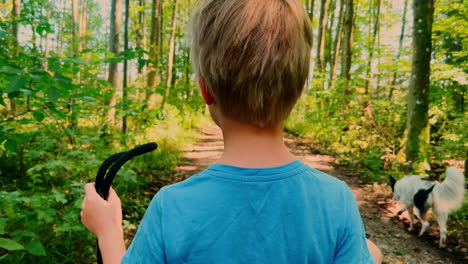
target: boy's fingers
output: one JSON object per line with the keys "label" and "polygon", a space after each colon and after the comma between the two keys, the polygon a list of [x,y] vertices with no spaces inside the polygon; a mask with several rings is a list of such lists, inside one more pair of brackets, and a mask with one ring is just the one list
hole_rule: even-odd
{"label": "boy's fingers", "polygon": [[99,198],[102,199],[102,198],[97,192],[95,188],[95,183],[93,182],[85,185],[85,197],[89,199],[95,199]]}
{"label": "boy's fingers", "polygon": [[117,194],[112,187],[111,187],[109,191],[109,196],[108,201],[112,203],[115,203],[116,202],[120,204],[120,200]]}
{"label": "boy's fingers", "polygon": [[95,187],[95,183],[93,182],[91,183],[89,183],[85,185],[85,193],[86,195],[91,194],[94,192],[95,194],[96,192]]}

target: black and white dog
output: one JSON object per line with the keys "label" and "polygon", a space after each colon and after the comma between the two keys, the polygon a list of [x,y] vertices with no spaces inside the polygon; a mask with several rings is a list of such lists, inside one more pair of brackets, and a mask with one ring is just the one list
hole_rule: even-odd
{"label": "black and white dog", "polygon": [[465,178],[459,169],[453,167],[449,167],[446,172],[446,176],[443,183],[427,181],[422,176],[408,175],[397,181],[391,177],[390,180],[393,193],[393,199],[402,201],[405,207],[399,211],[398,215],[408,210],[410,218],[410,224],[409,231],[413,230],[413,207],[416,207],[416,216],[421,220],[422,226],[421,230],[419,234],[421,236],[425,231],[429,225],[425,215],[431,207],[437,220],[440,230],[440,238],[439,247],[445,247],[446,243],[447,231],[446,225],[449,213],[461,207],[464,201],[465,183]]}

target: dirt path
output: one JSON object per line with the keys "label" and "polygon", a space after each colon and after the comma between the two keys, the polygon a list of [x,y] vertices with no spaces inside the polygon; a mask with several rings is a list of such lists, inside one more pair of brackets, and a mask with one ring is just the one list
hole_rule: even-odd
{"label": "dirt path", "polygon": [[[437,248],[438,237],[433,234],[424,236],[420,238],[417,234],[406,231],[407,220],[401,220],[393,217],[398,209],[396,204],[391,200],[389,188],[385,185],[366,185],[359,181],[357,177],[348,176],[344,169],[337,166],[337,161],[331,156],[316,154],[310,142],[289,136],[285,138],[286,144],[299,159],[310,166],[343,180],[347,182],[356,197],[366,228],[368,237],[380,247],[385,257],[384,263],[412,264],[439,263],[449,264],[468,263],[466,248],[462,250],[460,255],[460,249],[453,250],[457,245],[450,244],[450,235],[448,249],[441,249]],[[216,126],[211,126],[202,130],[200,141],[195,145],[184,149],[185,153],[172,181],[180,181],[206,168],[220,157],[223,149],[222,134]],[[434,230],[435,223],[431,222]]]}

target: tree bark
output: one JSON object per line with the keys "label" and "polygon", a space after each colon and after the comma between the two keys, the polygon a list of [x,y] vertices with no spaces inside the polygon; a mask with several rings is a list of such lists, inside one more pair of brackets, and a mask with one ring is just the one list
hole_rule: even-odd
{"label": "tree bark", "polygon": [[[19,23],[18,23],[21,11],[21,0],[14,0],[13,2],[12,15],[13,19],[12,28],[12,33],[14,41],[13,46],[14,46],[13,51],[14,49],[14,56],[18,56],[20,47],[19,44]],[[16,114],[17,109],[16,104],[13,100],[14,99],[10,99],[9,102],[10,114],[13,116],[17,115]]]}
{"label": "tree bark", "polygon": [[87,21],[87,4],[88,0],[82,0],[81,11],[80,17],[79,36],[79,50],[80,52],[84,49],[86,48],[86,41]]}
{"label": "tree bark", "polygon": [[[124,59],[123,80],[123,96],[124,112],[122,120],[122,133],[125,134],[127,130],[127,115],[125,114],[127,101],[127,97],[128,75],[128,59]],[[128,25],[129,27],[129,11],[130,7],[129,0],[125,0],[125,8],[126,8],[125,12],[124,41],[124,50],[128,50],[129,48]]]}
{"label": "tree bark", "polygon": [[73,57],[77,56],[79,52],[79,28],[80,24],[79,21],[79,5],[78,0],[72,0],[72,36],[71,40],[72,54]]}
{"label": "tree bark", "polygon": [[415,0],[413,3],[413,42],[412,46],[413,52],[411,78],[410,87],[408,97],[408,116],[407,123],[408,137],[406,149],[407,172],[412,171],[420,164],[427,161],[427,148],[430,138],[430,134],[428,122],[429,90],[430,66],[432,47],[432,43],[431,39],[432,33],[432,26],[435,0]]}
{"label": "tree bark", "polygon": [[168,60],[167,73],[166,88],[161,105],[161,111],[163,111],[165,106],[165,104],[169,96],[171,87],[172,85],[172,80],[173,72],[172,74],[174,56],[175,48],[175,38],[177,27],[177,10],[178,0],[174,0],[173,13],[172,18],[172,22],[171,35],[169,47]]}
{"label": "tree bark", "polygon": [[[145,35],[146,27],[146,22],[145,9],[146,7],[145,0],[138,0],[139,9],[138,14],[138,25],[136,33],[136,44],[138,49],[141,50],[146,50],[146,33]],[[144,66],[140,67],[139,65],[138,69],[138,73],[144,76],[145,74],[145,68]],[[145,58],[145,55],[143,55],[143,58]]]}
{"label": "tree bark", "polygon": [[353,25],[354,9],[353,0],[346,0],[346,6],[344,22],[343,29],[343,52],[341,72],[341,77],[345,80],[344,91],[345,94],[350,94],[351,90],[349,87],[350,75],[351,61],[352,57]]}
{"label": "tree bark", "polygon": [[373,9],[374,21],[373,29],[372,34],[370,37],[369,55],[366,72],[365,85],[365,94],[369,93],[368,92],[370,81],[372,69],[372,63],[375,46],[376,41],[380,23],[380,13],[381,1],[383,0],[375,0],[375,5]]}
{"label": "tree bark", "polygon": [[[405,0],[404,5],[402,20],[401,32],[399,40],[399,44],[397,54],[395,60],[396,63],[399,63],[399,60],[401,56],[402,47],[405,33],[406,17],[407,12],[408,0]],[[393,74],[393,76],[392,80],[388,97],[389,100],[391,100],[393,93],[393,91],[397,82],[398,71],[396,69]]]}
{"label": "tree bark", "polygon": [[338,22],[335,37],[333,52],[331,55],[331,61],[332,63],[330,68],[329,87],[331,89],[333,89],[335,85],[336,79],[336,73],[338,65],[339,55],[340,48],[342,39],[342,32],[344,17],[343,15],[344,11],[344,7],[345,3],[344,0],[340,0],[340,8]]}
{"label": "tree bark", "polygon": [[323,73],[324,63],[324,50],[326,33],[327,23],[327,16],[329,5],[329,0],[321,0],[321,7],[320,11],[319,24],[317,42],[317,50],[316,65],[316,69],[319,73]]}
{"label": "tree bark", "polygon": [[161,4],[161,0],[153,0],[152,5],[151,15],[152,19],[151,26],[150,45],[149,43],[150,49],[149,56],[150,64],[148,67],[147,84],[146,95],[147,105],[149,109],[153,109],[155,107],[156,93],[155,89],[159,52],[159,38],[160,34],[161,10],[160,12]]}
{"label": "tree bark", "polygon": [[[122,0],[112,0],[111,16],[111,20],[109,40],[109,47],[110,51],[117,56],[119,52],[119,42],[121,23]],[[119,90],[118,85],[119,81],[118,70],[118,66],[117,62],[109,62],[109,70],[108,81],[111,85],[113,89],[112,97],[109,103],[110,108],[108,116],[108,120],[112,125],[115,121],[116,111],[115,106],[117,102],[118,92]]]}

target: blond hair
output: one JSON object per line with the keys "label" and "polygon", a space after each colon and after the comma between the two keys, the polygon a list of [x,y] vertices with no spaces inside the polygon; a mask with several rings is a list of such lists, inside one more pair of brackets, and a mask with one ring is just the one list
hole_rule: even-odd
{"label": "blond hair", "polygon": [[312,42],[311,27],[310,21],[299,0],[206,0],[195,13],[192,20],[192,61],[195,73],[204,80],[207,88],[213,95],[215,100],[224,116],[259,127],[267,127],[276,125],[286,119],[297,100],[300,96],[309,72],[310,51]]}

